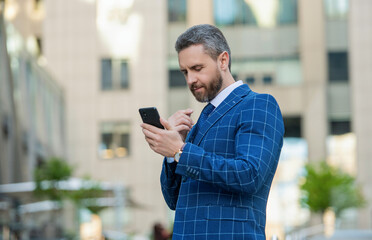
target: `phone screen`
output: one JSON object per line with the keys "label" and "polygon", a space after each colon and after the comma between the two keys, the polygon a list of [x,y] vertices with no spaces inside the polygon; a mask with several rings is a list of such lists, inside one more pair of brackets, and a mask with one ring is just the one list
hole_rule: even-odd
{"label": "phone screen", "polygon": [[149,107],[147,108],[140,108],[139,111],[140,114],[143,122],[154,126],[159,128],[164,129],[163,125],[160,122],[160,116],[156,108],[157,107]]}

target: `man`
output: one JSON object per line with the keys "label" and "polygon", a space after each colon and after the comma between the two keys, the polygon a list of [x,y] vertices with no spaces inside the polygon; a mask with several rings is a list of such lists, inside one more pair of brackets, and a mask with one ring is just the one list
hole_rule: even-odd
{"label": "man", "polygon": [[192,110],[179,110],[167,120],[160,118],[165,130],[146,124],[141,125],[146,139],[152,150],[166,157],[164,161],[161,176],[161,187],[166,202],[172,210],[176,210],[174,226],[173,239],[265,239],[266,208],[269,191],[277,166],[282,145],[284,129],[281,113],[278,105],[271,95],[254,93],[241,81],[235,82],[230,72],[231,60],[229,46],[220,30],[210,25],[196,25],[180,35],[176,43],[180,69],[184,75],[190,90],[199,102],[209,102],[202,112],[198,121],[194,126],[190,117]]}

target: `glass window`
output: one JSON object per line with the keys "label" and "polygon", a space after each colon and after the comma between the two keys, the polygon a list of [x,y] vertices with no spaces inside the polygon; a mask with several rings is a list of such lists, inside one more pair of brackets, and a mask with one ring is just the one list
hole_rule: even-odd
{"label": "glass window", "polygon": [[129,83],[128,68],[128,63],[125,61],[121,61],[120,66],[120,87],[124,89],[129,87]]}
{"label": "glass window", "polygon": [[175,87],[183,87],[187,86],[187,84],[184,75],[178,70],[169,70],[169,86],[170,88]]}
{"label": "glass window", "polygon": [[263,84],[267,84],[268,86],[268,84],[272,84],[273,80],[272,76],[270,75],[264,75],[262,80],[263,82]]}
{"label": "glass window", "polygon": [[241,24],[256,25],[256,20],[254,15],[249,5],[243,0],[233,0],[229,1],[223,0],[214,0],[214,16],[216,25],[234,25]]}
{"label": "glass window", "polygon": [[233,0],[229,1],[223,0],[214,0],[214,17],[216,25],[223,26],[243,24],[264,27],[272,27],[277,25],[293,23],[297,23],[297,0],[273,0],[269,1],[255,0]]}
{"label": "glass window", "polygon": [[113,84],[112,83],[112,66],[111,59],[102,59],[101,62],[101,86],[102,90],[107,90],[112,89]]}
{"label": "glass window", "polygon": [[294,117],[283,117],[283,120],[285,128],[285,132],[284,137],[290,137],[301,138],[302,134],[301,133],[301,117],[297,116],[292,116]]}
{"label": "glass window", "polygon": [[248,60],[238,61],[233,62],[235,74],[239,76],[243,80],[249,84],[249,81],[254,81],[254,84],[260,85],[269,84],[288,86],[300,85],[302,81],[302,69],[300,61],[298,57],[294,57],[284,57],[274,58],[272,57],[256,59],[253,58]]}
{"label": "glass window", "polygon": [[297,0],[281,0],[279,1],[278,12],[278,23],[281,25],[288,24],[297,23],[297,13],[298,11]]}
{"label": "glass window", "polygon": [[129,88],[129,72],[128,61],[119,59],[102,59],[101,62],[101,89],[104,90],[112,90],[125,89]]}
{"label": "glass window", "polygon": [[100,130],[100,137],[99,154],[102,159],[106,159],[121,158],[129,156],[130,152],[130,123],[102,123]]}
{"label": "glass window", "polygon": [[328,73],[329,81],[345,82],[349,80],[348,65],[348,53],[346,52],[329,52],[328,55]]}
{"label": "glass window", "polygon": [[186,20],[186,0],[168,0],[168,21],[171,22],[185,22]]}
{"label": "glass window", "polygon": [[324,0],[325,9],[327,18],[330,19],[334,20],[339,19],[347,19],[347,15],[349,10],[349,0]]}
{"label": "glass window", "polygon": [[245,81],[248,85],[253,84],[254,84],[255,80],[254,76],[249,76],[245,78]]}
{"label": "glass window", "polygon": [[351,132],[351,124],[349,120],[345,120],[347,121],[330,121],[330,134],[333,135],[340,135],[345,134]]}

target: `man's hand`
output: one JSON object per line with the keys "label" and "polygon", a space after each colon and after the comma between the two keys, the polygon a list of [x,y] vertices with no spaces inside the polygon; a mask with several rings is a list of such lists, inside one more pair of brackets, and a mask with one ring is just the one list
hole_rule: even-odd
{"label": "man's hand", "polygon": [[145,138],[149,145],[151,149],[157,153],[162,155],[166,157],[173,157],[175,153],[179,151],[183,144],[184,143],[178,131],[169,124],[169,122],[162,118],[160,118],[160,122],[166,129],[161,129],[151,125],[143,123],[141,124],[142,130],[145,136]]}
{"label": "man's hand", "polygon": [[193,110],[191,109],[188,109],[184,110],[180,110],[175,113],[170,117],[169,116],[168,121],[171,127],[179,133],[184,142],[188,133],[191,129],[194,124],[193,120],[191,119],[191,115],[193,112]]}

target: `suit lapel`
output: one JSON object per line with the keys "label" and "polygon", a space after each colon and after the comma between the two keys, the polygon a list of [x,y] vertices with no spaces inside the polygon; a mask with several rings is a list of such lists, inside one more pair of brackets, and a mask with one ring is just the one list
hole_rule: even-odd
{"label": "suit lapel", "polygon": [[[194,140],[193,141],[194,144],[199,145],[201,141],[210,128],[223,116],[232,108],[240,102],[244,96],[246,96],[251,91],[247,84],[243,84],[232,91],[224,101],[213,111],[209,117],[204,123],[203,125],[199,127],[199,131],[197,132]],[[190,131],[189,136],[193,136],[192,135],[195,130],[194,128]]]}
{"label": "suit lapel", "polygon": [[195,133],[194,132],[196,128],[195,129],[196,123],[192,128],[187,135],[185,142],[194,142],[192,141],[194,140],[190,139]]}

